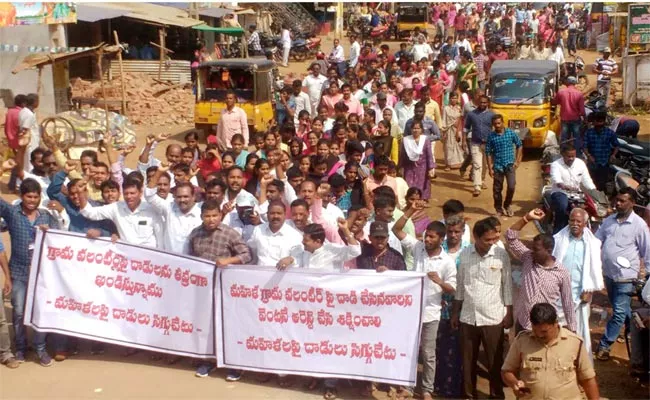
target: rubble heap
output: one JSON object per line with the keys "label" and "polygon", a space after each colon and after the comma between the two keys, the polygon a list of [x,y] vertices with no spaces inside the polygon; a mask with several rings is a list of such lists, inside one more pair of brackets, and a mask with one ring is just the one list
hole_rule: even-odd
{"label": "rubble heap", "polygon": [[[194,98],[190,84],[176,84],[155,79],[145,74],[131,73],[125,73],[125,87],[127,103],[127,116],[132,123],[143,125],[180,125],[194,122]],[[97,81],[93,82],[74,77],[71,81],[72,91],[72,97],[77,97],[102,99],[101,83]],[[120,76],[116,76],[113,80],[104,83],[107,99],[111,105],[109,109],[119,109],[122,93]],[[118,107],[112,107],[115,103]]]}

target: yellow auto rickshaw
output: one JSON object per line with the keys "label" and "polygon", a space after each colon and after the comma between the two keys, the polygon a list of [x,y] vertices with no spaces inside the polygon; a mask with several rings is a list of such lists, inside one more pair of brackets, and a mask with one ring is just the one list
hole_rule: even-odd
{"label": "yellow auto rickshaw", "polygon": [[409,36],[416,27],[418,27],[424,32],[432,28],[430,25],[428,3],[398,3],[397,30],[397,36],[401,39]]}
{"label": "yellow auto rickshaw", "polygon": [[275,65],[272,61],[261,58],[236,59],[232,58],[206,62],[199,65],[197,70],[195,107],[194,114],[195,126],[197,130],[203,130],[206,135],[215,130],[219,120],[221,112],[226,106],[225,100],[227,92],[232,91],[237,95],[237,106],[241,108],[246,112],[250,131],[265,131],[274,116],[272,100],[273,69]]}
{"label": "yellow auto rickshaw", "polygon": [[558,90],[558,66],[555,61],[545,60],[538,61],[528,60],[497,60],[490,66],[488,92],[491,101],[490,108],[497,114],[503,115],[505,125],[517,133],[526,148],[542,148],[550,130],[559,136],[560,120],[556,108],[551,102]]}

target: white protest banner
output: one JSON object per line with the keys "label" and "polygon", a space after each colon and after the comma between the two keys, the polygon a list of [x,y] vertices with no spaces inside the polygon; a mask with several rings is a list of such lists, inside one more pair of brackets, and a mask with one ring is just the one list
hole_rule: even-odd
{"label": "white protest banner", "polygon": [[422,310],[422,302],[424,275],[410,272],[383,272],[352,270],[340,272],[320,272],[316,270],[292,269],[281,272],[274,269],[246,266],[230,266],[217,271],[216,323],[217,359],[220,367],[286,374],[355,379],[415,386]]}
{"label": "white protest banner", "polygon": [[119,242],[114,244],[108,239],[89,239],[82,235],[70,232],[48,230],[37,235],[30,274],[24,322],[39,331],[52,332],[142,349],[185,356],[215,358],[214,335],[214,264],[204,260],[172,254],[156,249],[131,245]]}

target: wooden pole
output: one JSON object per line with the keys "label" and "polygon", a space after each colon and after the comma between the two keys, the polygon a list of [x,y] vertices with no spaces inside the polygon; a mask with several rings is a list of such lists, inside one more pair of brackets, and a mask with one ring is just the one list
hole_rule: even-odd
{"label": "wooden pole", "polygon": [[162,49],[166,48],[165,47],[165,35],[164,28],[160,28],[162,29],[159,29],[159,34],[160,48],[161,46],[159,65],[158,77],[159,81],[161,79],[163,62],[164,62],[165,53]]}
{"label": "wooden pole", "polygon": [[103,58],[103,50],[100,48],[98,51],[97,56],[98,72],[99,70],[100,81],[102,96],[104,100],[104,106],[106,121],[106,131],[105,138],[108,138],[110,135],[110,124],[108,107],[108,103],[103,76],[102,60]]}
{"label": "wooden pole", "polygon": [[[38,97],[40,102],[40,100],[42,95],[42,80],[43,70],[43,66],[39,66],[38,68],[37,83],[37,90],[36,92]],[[36,114],[40,113],[36,110]]]}
{"label": "wooden pole", "polygon": [[[120,75],[121,85],[121,90],[122,94],[121,98],[122,106],[121,104],[122,115],[126,116],[127,112],[126,100],[125,85],[125,79],[123,67],[122,52],[121,46],[117,54],[117,59],[118,59]],[[113,31],[113,33],[116,45],[120,46],[119,38],[117,31]]]}

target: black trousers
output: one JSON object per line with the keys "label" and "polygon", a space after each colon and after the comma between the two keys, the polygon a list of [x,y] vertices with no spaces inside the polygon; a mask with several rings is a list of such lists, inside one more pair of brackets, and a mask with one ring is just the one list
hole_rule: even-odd
{"label": "black trousers", "polygon": [[599,166],[595,164],[589,163],[588,166],[588,170],[596,187],[600,191],[604,191],[607,184],[610,178],[610,166]]}
{"label": "black trousers", "polygon": [[[507,209],[511,205],[515,191],[516,179],[515,167],[511,165],[505,168],[503,172],[494,171],[493,188],[493,192],[494,206],[496,210],[500,210],[502,208]],[[506,180],[507,184],[506,196],[504,202],[502,195],[504,179]]]}
{"label": "black trousers", "polygon": [[488,370],[489,376],[490,398],[494,398],[501,399],[505,398],[501,376],[501,368],[503,364],[504,340],[504,332],[502,324],[490,326],[478,326],[461,323],[460,329],[463,370],[463,397],[469,399],[476,398],[477,364],[480,344],[482,343],[485,351],[487,362],[485,366]]}

